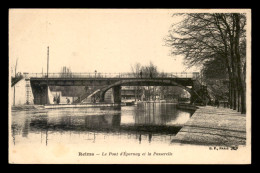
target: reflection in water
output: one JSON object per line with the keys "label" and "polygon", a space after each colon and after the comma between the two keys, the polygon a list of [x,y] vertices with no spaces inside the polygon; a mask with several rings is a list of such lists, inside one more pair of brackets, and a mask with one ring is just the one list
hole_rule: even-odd
{"label": "reflection in water", "polygon": [[29,120],[27,119],[25,119],[24,128],[23,126],[22,135],[23,137],[27,137],[29,132]]}
{"label": "reflection in water", "polygon": [[12,134],[14,146],[26,142],[31,143],[42,143],[45,136],[45,143],[46,147],[50,143],[57,143],[61,142],[65,143],[90,142],[103,142],[109,144],[119,141],[130,142],[135,142],[139,141],[139,144],[147,141],[149,143],[160,142],[169,143],[171,136],[175,135],[188,120],[192,114],[192,112],[185,112],[176,109],[176,105],[164,103],[141,103],[136,106],[113,107],[95,108],[86,108],[44,110],[44,112],[35,111],[28,111],[12,112]]}

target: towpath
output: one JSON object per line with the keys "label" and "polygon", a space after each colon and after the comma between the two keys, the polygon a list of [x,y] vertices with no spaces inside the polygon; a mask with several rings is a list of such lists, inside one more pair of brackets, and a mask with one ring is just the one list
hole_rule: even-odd
{"label": "towpath", "polygon": [[231,146],[246,145],[246,115],[238,112],[234,110],[226,108],[221,108],[223,107],[218,108],[210,106],[201,107],[193,114],[191,118],[170,142],[175,143],[188,144],[197,145],[205,145],[226,146]]}

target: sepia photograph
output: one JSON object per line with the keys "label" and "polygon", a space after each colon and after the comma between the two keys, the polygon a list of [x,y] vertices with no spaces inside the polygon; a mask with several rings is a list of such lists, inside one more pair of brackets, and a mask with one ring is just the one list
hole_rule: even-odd
{"label": "sepia photograph", "polygon": [[9,164],[251,164],[251,9],[51,9],[9,8],[8,30],[9,68],[8,112]]}

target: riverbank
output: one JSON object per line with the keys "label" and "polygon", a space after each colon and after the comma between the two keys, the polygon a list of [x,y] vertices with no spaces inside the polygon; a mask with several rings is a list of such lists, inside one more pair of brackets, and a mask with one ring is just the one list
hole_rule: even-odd
{"label": "riverbank", "polygon": [[190,110],[195,111],[200,107],[198,107],[194,105],[183,103],[178,103],[177,106],[178,109],[185,110]]}
{"label": "riverbank", "polygon": [[11,109],[13,111],[20,111],[35,110],[50,109],[54,109],[71,108],[85,108],[102,107],[107,107],[120,106],[125,106],[125,104],[116,104],[114,103],[110,104],[106,103],[106,104],[97,103],[95,103],[90,104],[58,104],[40,105],[22,105],[12,106]]}
{"label": "riverbank", "polygon": [[35,110],[44,109],[44,106],[42,105],[16,105],[18,106],[13,106],[11,107],[12,111],[16,111],[29,110]]}
{"label": "riverbank", "polygon": [[171,143],[176,143],[196,145],[219,146],[231,146],[246,145],[246,115],[230,109],[226,108],[218,108],[210,106],[204,106],[206,107],[201,107],[193,114],[191,118],[183,127],[172,140]]}
{"label": "riverbank", "polygon": [[[52,109],[69,108],[87,108],[102,107],[106,107],[123,106],[131,106],[136,105],[142,103],[174,103],[172,102],[160,102],[136,101],[138,102],[132,101],[127,101],[129,102],[113,103],[94,103],[76,104],[57,104],[39,105],[21,105],[13,106],[11,107],[12,111],[32,110],[43,109]],[[186,109],[188,110],[190,109],[185,107],[185,108],[182,109]],[[175,104],[177,104],[176,102]]]}
{"label": "riverbank", "polygon": [[44,105],[44,108],[47,109],[51,109],[66,108],[86,108],[101,107],[108,107],[119,106],[123,106],[126,104],[120,103],[116,104],[118,103],[90,103],[88,104],[61,104],[57,105],[57,104]]}

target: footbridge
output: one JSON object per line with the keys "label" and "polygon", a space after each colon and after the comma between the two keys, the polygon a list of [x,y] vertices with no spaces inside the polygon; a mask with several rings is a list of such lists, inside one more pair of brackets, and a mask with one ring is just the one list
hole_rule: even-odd
{"label": "footbridge", "polygon": [[48,86],[91,86],[89,87],[95,86],[96,90],[89,94],[84,94],[80,97],[81,99],[76,101],[80,102],[85,99],[92,96],[96,95],[100,98],[100,102],[103,102],[105,94],[111,88],[114,101],[114,103],[121,103],[121,86],[178,86],[188,91],[191,95],[191,102],[193,103],[195,100],[202,99],[202,95],[198,94],[202,86],[198,81],[199,77],[199,72],[183,72],[181,73],[166,73],[154,75],[148,74],[142,74],[142,76],[136,74],[130,73],[71,73],[67,74],[61,73],[49,73],[48,75],[43,73],[31,73],[26,76],[30,81],[33,93],[35,98],[43,97],[41,99],[47,98],[46,94],[48,91]]}

